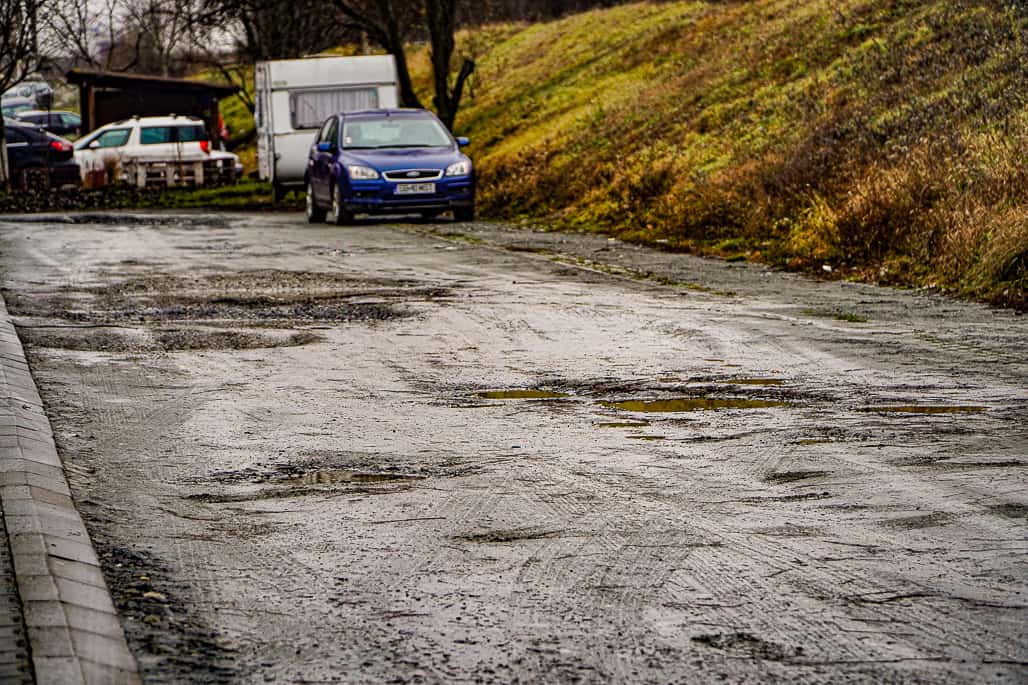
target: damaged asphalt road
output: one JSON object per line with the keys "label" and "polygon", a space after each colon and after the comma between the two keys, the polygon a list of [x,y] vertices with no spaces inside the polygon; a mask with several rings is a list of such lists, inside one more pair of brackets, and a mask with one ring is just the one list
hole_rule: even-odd
{"label": "damaged asphalt road", "polygon": [[1028,678],[1028,323],[1023,316],[925,294],[806,279],[757,266],[694,259],[591,236],[523,231],[488,224],[309,226],[297,215],[164,215],[0,222],[1,282],[50,417],[71,487],[100,557],[126,632],[147,683],[756,682],[1016,683]]}

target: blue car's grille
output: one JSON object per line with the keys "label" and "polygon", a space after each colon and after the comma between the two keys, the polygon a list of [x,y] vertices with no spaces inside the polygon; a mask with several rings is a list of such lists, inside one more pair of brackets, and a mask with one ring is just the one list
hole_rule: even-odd
{"label": "blue car's grille", "polygon": [[388,180],[396,182],[405,181],[436,180],[442,177],[442,171],[435,169],[412,169],[410,170],[397,170],[384,172],[384,177]]}

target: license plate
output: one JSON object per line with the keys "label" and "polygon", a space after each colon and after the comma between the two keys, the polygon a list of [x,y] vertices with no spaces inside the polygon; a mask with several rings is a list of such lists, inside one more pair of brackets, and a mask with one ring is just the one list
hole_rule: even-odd
{"label": "license plate", "polygon": [[397,195],[402,194],[406,195],[411,194],[434,194],[436,190],[436,184],[432,183],[400,183],[402,184],[397,184],[395,192]]}

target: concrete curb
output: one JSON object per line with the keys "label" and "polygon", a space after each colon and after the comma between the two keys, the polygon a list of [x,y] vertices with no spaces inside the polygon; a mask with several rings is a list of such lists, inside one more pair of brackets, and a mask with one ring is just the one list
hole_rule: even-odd
{"label": "concrete curb", "polygon": [[124,633],[83,520],[76,509],[53,438],[52,430],[18,337],[3,299],[0,295],[0,499],[20,595],[36,681],[42,685],[140,684],[141,680],[135,658],[128,649]]}

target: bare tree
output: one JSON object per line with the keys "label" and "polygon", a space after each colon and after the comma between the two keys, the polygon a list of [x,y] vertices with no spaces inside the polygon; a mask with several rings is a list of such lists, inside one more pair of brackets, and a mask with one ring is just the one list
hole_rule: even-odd
{"label": "bare tree", "polygon": [[[39,31],[39,17],[50,8],[48,0],[0,0],[0,92],[5,92],[42,67],[45,62],[44,49],[46,45]],[[3,117],[0,115],[0,188],[10,188],[10,179],[6,141],[6,134]]]}
{"label": "bare tree", "polygon": [[445,125],[452,129],[466,82],[474,69],[474,60],[465,58],[454,82],[451,87],[451,63],[455,47],[454,34],[456,27],[457,0],[425,0],[404,2],[400,0],[334,0],[335,6],[347,20],[350,27],[365,34],[373,41],[395,57],[397,68],[401,102],[408,107],[423,107],[413,88],[407,63],[406,46],[411,33],[428,34],[431,47],[434,93],[433,101],[438,115]]}
{"label": "bare tree", "polygon": [[126,50],[124,32],[126,11],[125,0],[53,0],[45,18],[50,30],[62,46],[63,56],[76,65],[103,70],[127,71],[138,63],[138,45]]}

